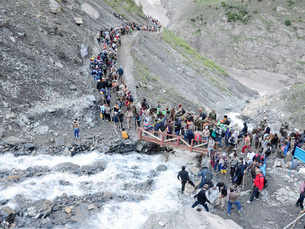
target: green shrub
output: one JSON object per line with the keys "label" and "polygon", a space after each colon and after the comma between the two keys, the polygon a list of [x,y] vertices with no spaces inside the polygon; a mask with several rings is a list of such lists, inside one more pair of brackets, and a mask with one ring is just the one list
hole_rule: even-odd
{"label": "green shrub", "polygon": [[225,12],[227,19],[228,22],[235,22],[239,21],[245,24],[246,24],[249,22],[250,16],[248,11],[244,6],[238,5],[239,6],[233,5],[229,5],[224,2],[222,2],[221,5],[225,10]]}
{"label": "green shrub", "polygon": [[284,23],[285,23],[286,26],[290,26],[292,24],[290,20],[288,19],[286,19]]}

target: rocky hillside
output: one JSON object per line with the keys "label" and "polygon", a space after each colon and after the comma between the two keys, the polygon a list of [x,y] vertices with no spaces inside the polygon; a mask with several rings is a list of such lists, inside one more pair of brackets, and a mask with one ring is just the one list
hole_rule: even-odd
{"label": "rocky hillside", "polygon": [[[67,132],[70,132],[71,120],[75,117],[79,117],[82,121],[82,125],[85,129],[95,127],[98,122],[98,115],[95,108],[96,94],[94,90],[95,86],[92,80],[88,75],[88,68],[87,59],[98,52],[98,46],[95,38],[99,30],[119,25],[125,20],[141,23],[146,23],[142,9],[131,0],[125,1],[118,0],[112,1],[104,0],[74,1],[70,0],[14,1],[5,0],[1,2],[0,31],[1,66],[0,75],[1,137],[17,136],[40,142],[45,142],[62,135],[64,139],[68,141]],[[120,62],[127,72],[126,76],[130,88],[137,92],[139,99],[144,96],[154,103],[158,101],[169,104],[182,103],[187,106],[195,108],[202,105],[220,112],[226,110],[238,110],[246,104],[250,98],[256,95],[254,91],[245,87],[232,77],[230,73],[219,64],[196,51],[186,41],[170,30],[164,29],[161,33],[155,34],[140,32],[126,38],[120,58]],[[126,19],[116,17],[118,13]]]}
{"label": "rocky hillside", "polygon": [[99,30],[113,26],[119,25],[123,22],[112,13],[116,10],[130,20],[139,22],[143,21],[143,14],[140,8],[131,1],[126,1],[123,5],[118,1],[105,1],[95,0],[83,1],[61,0],[44,0],[40,1],[26,0],[17,1],[3,0],[0,5],[0,103],[1,137],[16,136],[25,137],[36,136],[40,137],[45,136],[49,139],[53,136],[70,131],[72,117],[80,117],[83,121],[83,126],[94,125],[95,116],[94,109],[95,94],[94,90],[95,86],[88,74],[88,65],[87,60],[90,55],[97,53],[98,49],[95,37]]}
{"label": "rocky hillside", "polygon": [[[269,101],[270,95],[274,95],[272,101],[285,96],[286,92],[282,89],[291,88],[289,94],[297,94],[304,97],[305,90],[301,83],[305,81],[305,6],[303,0],[276,0],[272,1],[258,0],[245,1],[235,0],[192,0],[182,1],[172,0],[163,5],[168,8],[171,19],[174,23],[169,26],[172,30],[189,42],[189,44],[201,54],[206,56],[219,64],[235,79],[241,82],[244,86],[255,90]],[[296,110],[304,109],[304,100],[297,103],[287,97],[282,105],[272,106],[276,111],[274,115],[280,111],[285,118],[289,118],[292,124],[304,127],[304,118]],[[294,115],[286,111],[287,110],[293,111]]]}

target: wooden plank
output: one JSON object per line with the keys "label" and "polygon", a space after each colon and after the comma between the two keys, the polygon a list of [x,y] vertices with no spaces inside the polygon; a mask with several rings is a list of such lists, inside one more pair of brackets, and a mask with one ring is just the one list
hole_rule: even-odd
{"label": "wooden plank", "polygon": [[165,143],[173,141],[177,141],[178,138],[171,138],[173,139],[168,139],[163,142]]}

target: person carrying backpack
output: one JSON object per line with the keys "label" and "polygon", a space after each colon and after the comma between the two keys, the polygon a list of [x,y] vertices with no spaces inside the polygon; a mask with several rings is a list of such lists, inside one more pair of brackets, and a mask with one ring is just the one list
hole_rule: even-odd
{"label": "person carrying backpack", "polygon": [[177,179],[181,181],[181,192],[184,193],[185,188],[185,184],[188,183],[194,187],[195,189],[195,187],[194,183],[190,180],[188,172],[185,170],[185,166],[182,166],[181,172],[180,170],[177,176]]}
{"label": "person carrying backpack", "polygon": [[254,199],[254,196],[257,200],[259,197],[259,193],[263,190],[264,186],[264,177],[259,168],[256,168],[256,176],[253,182],[253,190],[250,197],[250,200],[247,201],[247,203],[251,203]]}

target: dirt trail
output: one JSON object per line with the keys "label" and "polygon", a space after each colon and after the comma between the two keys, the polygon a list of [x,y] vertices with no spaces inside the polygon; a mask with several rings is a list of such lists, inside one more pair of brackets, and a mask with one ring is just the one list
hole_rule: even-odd
{"label": "dirt trail", "polygon": [[139,32],[136,32],[131,35],[127,36],[123,36],[121,40],[122,44],[119,51],[119,64],[123,67],[124,71],[124,77],[125,81],[135,100],[137,99],[136,88],[136,81],[133,76],[132,71],[133,73],[133,59],[131,55],[131,47],[133,44]]}

